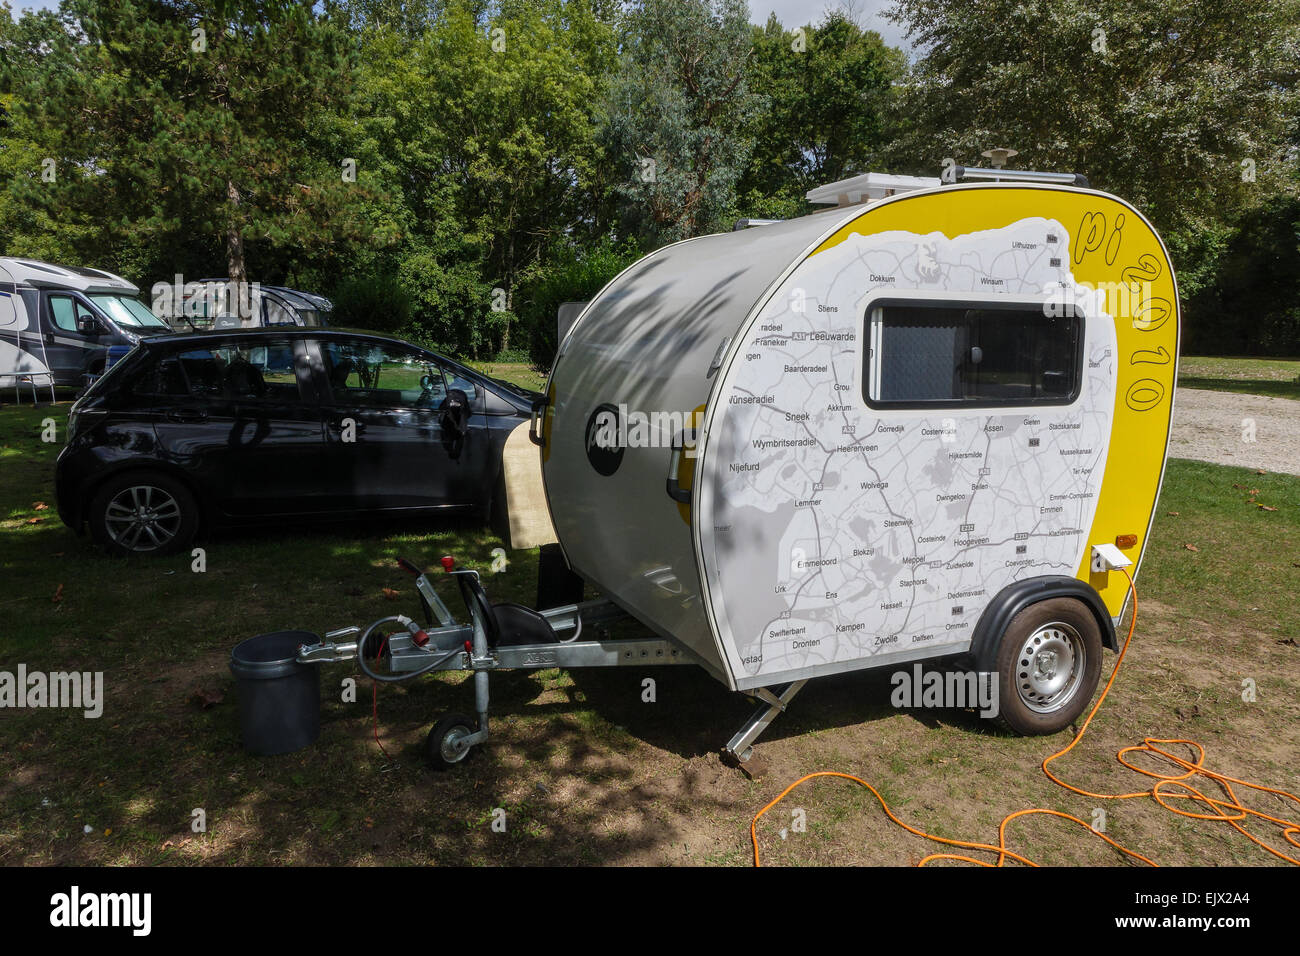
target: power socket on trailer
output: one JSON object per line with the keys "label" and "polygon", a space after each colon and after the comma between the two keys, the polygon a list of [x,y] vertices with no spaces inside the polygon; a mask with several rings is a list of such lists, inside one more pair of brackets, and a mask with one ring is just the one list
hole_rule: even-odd
{"label": "power socket on trailer", "polygon": [[1091,570],[1095,573],[1103,573],[1132,566],[1133,562],[1113,543],[1093,544],[1091,552]]}

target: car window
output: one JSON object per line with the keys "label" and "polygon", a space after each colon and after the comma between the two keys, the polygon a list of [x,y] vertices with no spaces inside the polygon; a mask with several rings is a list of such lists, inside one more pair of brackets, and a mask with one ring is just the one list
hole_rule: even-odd
{"label": "car window", "polygon": [[478,391],[476,384],[472,381],[458,374],[456,369],[452,367],[446,367],[443,372],[448,389],[459,389],[465,392],[468,397],[471,408],[477,407]]}
{"label": "car window", "polygon": [[200,399],[295,402],[300,399],[292,342],[288,340],[260,340],[255,343],[239,343],[208,348],[193,349],[165,356],[143,372],[135,387],[138,394],[185,395]]}
{"label": "car window", "polygon": [[327,340],[320,343],[322,355],[332,400],[339,403],[377,407],[437,407],[447,395],[441,368],[422,352],[392,344],[375,342]]}

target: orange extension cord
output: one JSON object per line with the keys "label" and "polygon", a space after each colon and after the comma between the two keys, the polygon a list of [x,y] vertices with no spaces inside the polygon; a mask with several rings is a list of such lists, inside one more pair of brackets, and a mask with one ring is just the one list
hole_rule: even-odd
{"label": "orange extension cord", "polygon": [[[1272,816],[1245,806],[1233,791],[1233,784],[1283,797],[1300,805],[1300,796],[1211,771],[1204,766],[1206,749],[1194,740],[1145,738],[1142,744],[1123,748],[1116,754],[1119,764],[1157,781],[1149,790],[1118,794],[1096,794],[1064,782],[1048,769],[1050,764],[1069,753],[1081,740],[1112,688],[1133,638],[1137,617],[1137,595],[1134,581],[1128,571],[1123,568],[1133,600],[1133,612],[1128,634],[1108,683],[1076,736],[1067,746],[1043,760],[1041,767],[1050,780],[1071,792],[1094,799],[1117,800],[1150,797],[1171,812],[1187,818],[1226,822],[1275,857],[1300,866],[1300,858],[1283,853],[1260,840],[1241,824],[1249,817],[1256,817],[1279,826],[1283,840],[1300,850],[1300,822]],[[1061,812],[1039,808],[1019,810],[1006,816],[999,825],[999,844],[994,845],[943,838],[912,827],[895,816],[880,793],[868,782],[846,773],[823,771],[802,776],[756,814],[750,826],[755,868],[761,866],[756,826],[759,820],[798,786],[816,777],[840,777],[867,788],[876,798],[889,819],[908,832],[945,845],[997,854],[996,863],[953,853],[933,853],[920,860],[918,867],[939,859],[958,860],[984,866],[1003,866],[1008,858],[1033,867],[1039,865],[1007,848],[1006,829],[1011,822],[1023,816],[1042,814],[1072,821],[1128,856],[1153,866],[1158,865],[1147,857],[1126,848],[1077,817]],[[1126,760],[1126,754],[1144,752],[1162,757],[1183,772],[1164,774],[1138,767]],[[1219,784],[1227,799],[1206,795],[1187,781],[1202,776]],[[1170,753],[1162,745],[1185,745],[1197,753],[1194,761]],[[1190,799],[1202,805],[1208,812],[1194,812],[1171,805],[1171,799]]]}

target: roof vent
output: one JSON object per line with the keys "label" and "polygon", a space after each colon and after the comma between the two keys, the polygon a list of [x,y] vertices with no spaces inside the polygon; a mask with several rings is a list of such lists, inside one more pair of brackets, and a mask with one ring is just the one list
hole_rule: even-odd
{"label": "roof vent", "polygon": [[941,181],[937,178],[896,175],[871,172],[817,187],[805,193],[807,201],[813,204],[841,207],[868,203],[880,200],[902,192],[941,186]]}

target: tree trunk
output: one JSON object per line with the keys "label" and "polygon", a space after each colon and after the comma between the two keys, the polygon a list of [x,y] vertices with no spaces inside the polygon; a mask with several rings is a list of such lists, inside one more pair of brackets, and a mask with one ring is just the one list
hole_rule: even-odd
{"label": "tree trunk", "polygon": [[236,215],[241,202],[241,197],[237,185],[231,180],[227,181],[227,194],[232,210],[231,222],[226,231],[226,250],[228,265],[228,294],[234,298],[233,305],[242,323],[248,322],[252,315],[251,292],[248,287],[243,234],[237,222]]}

